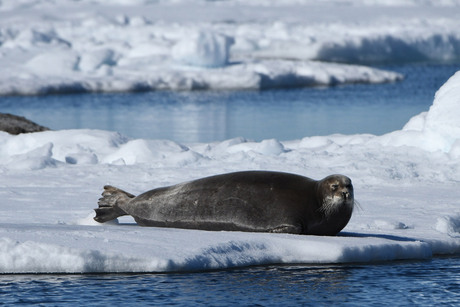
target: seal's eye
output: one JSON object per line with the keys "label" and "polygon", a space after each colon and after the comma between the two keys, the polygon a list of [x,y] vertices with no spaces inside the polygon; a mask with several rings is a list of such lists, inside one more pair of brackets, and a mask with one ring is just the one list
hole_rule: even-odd
{"label": "seal's eye", "polygon": [[332,190],[335,191],[338,189],[339,185],[337,184],[332,184],[331,187]]}

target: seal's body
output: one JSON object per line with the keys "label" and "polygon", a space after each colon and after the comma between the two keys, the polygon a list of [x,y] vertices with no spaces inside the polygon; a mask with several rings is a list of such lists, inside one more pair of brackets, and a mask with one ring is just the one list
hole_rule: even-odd
{"label": "seal's body", "polygon": [[154,189],[136,196],[110,186],[105,186],[94,219],[99,222],[106,222],[123,215],[131,215],[140,226],[170,227],[222,231],[272,232],[317,235],[335,235],[345,227],[351,216],[354,204],[353,189],[350,178],[342,175],[332,175],[318,181],[305,177],[287,173],[264,171],[246,171],[212,176],[168,187]]}

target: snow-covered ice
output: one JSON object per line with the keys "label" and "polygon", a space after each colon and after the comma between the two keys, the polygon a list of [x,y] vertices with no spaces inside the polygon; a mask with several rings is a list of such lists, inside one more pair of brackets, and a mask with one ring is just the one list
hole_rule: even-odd
{"label": "snow-covered ice", "polygon": [[[420,259],[460,253],[460,123],[460,75],[459,71],[437,92],[430,109],[410,119],[403,129],[381,136],[365,134],[317,136],[294,140],[269,139],[258,142],[239,138],[209,143],[180,144],[167,140],[131,139],[113,131],[83,130],[48,131],[14,136],[0,131],[0,273],[155,272],[218,269],[239,266],[281,263],[337,263],[386,261],[402,259]],[[124,1],[81,0],[77,1],[22,0],[0,2],[0,94],[40,94],[61,92],[175,89],[251,89],[364,82],[370,83],[395,81],[401,78],[399,74],[353,64],[395,63],[411,61],[451,62],[460,60],[459,0],[432,1],[332,0],[317,4],[310,0],[206,1]],[[285,171],[319,179],[333,173],[342,173],[352,178],[358,205],[347,227],[337,237],[324,237],[277,234],[208,231],[139,227],[128,216],[102,226],[92,220],[103,185],[110,184],[135,194],[154,188],[225,172],[253,169]]]}
{"label": "snow-covered ice", "polygon": [[[460,72],[456,72],[436,94],[432,108],[411,119],[404,129],[383,136],[365,135],[335,135],[288,141],[268,140],[253,142],[240,138],[205,144],[180,144],[166,140],[129,139],[115,132],[94,130],[73,130],[51,131],[13,136],[0,132],[0,195],[2,210],[0,221],[0,273],[48,272],[153,272],[214,269],[261,264],[284,263],[337,263],[382,261],[400,259],[426,259],[434,255],[460,254],[460,193],[458,187],[460,181],[459,128],[456,119],[459,115]],[[119,222],[101,225],[91,219],[104,184],[111,184],[136,194],[155,187],[164,186],[213,174],[247,169],[266,169],[292,172],[318,179],[333,173],[344,173],[353,179],[358,206],[345,230],[338,237],[324,237],[278,234],[223,232],[139,227],[128,217],[119,218]]]}
{"label": "snow-covered ice", "polygon": [[78,92],[136,91],[169,89],[176,90],[211,89],[263,89],[277,87],[324,86],[355,82],[369,83],[392,82],[403,78],[400,74],[361,65],[384,63],[417,62],[451,62],[460,60],[460,32],[459,0],[353,1],[332,0],[319,3],[311,0],[297,1],[181,1],[102,1],[84,0],[78,1],[8,0],[0,2],[0,95],[21,95]]}

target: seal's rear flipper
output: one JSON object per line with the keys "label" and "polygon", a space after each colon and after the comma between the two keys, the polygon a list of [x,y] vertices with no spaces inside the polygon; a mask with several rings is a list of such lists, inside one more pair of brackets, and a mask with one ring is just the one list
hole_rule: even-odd
{"label": "seal's rear flipper", "polygon": [[112,220],[120,216],[127,215],[127,213],[120,207],[128,203],[135,196],[129,193],[114,187],[110,186],[104,186],[104,190],[101,197],[98,202],[99,208],[95,209],[96,215],[94,218],[95,221],[102,223]]}

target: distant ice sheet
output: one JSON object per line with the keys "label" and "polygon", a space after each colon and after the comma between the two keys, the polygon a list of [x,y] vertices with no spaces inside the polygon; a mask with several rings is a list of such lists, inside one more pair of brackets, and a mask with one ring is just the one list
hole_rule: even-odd
{"label": "distant ice sheet", "polygon": [[133,2],[115,1],[108,4],[103,1],[61,1],[57,2],[24,0],[20,1],[2,1],[0,7],[0,95],[26,95],[79,92],[111,92],[122,91],[220,89],[261,89],[282,87],[325,86],[348,83],[380,83],[400,80],[402,76],[396,73],[365,67],[329,63],[334,62],[356,64],[423,62],[460,62],[460,22],[454,8],[459,8],[458,1],[363,1],[357,2],[331,1],[318,4],[311,1],[257,1],[257,5],[239,1],[137,1]]}

